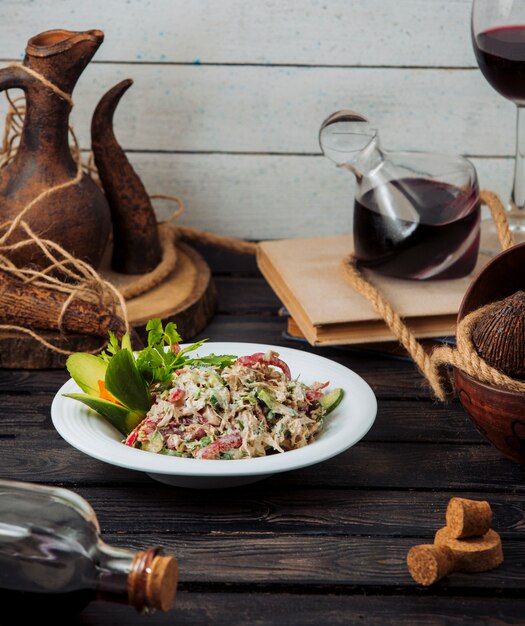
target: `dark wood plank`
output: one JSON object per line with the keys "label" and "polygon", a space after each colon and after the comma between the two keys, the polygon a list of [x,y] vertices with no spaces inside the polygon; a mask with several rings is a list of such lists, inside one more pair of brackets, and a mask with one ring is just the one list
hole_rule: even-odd
{"label": "dark wood plank", "polygon": [[47,430],[54,429],[51,422],[50,415],[50,410],[51,404],[54,394],[49,394],[37,393],[23,396],[4,393],[0,395],[1,410],[0,419],[0,435],[8,434],[13,436],[17,436],[23,432],[27,435],[42,436],[41,429]]}
{"label": "dark wood plank", "polygon": [[[398,359],[388,359],[372,353],[364,355],[349,348],[315,348],[305,343],[292,341],[283,338],[285,323],[283,319],[271,316],[265,317],[245,315],[216,315],[210,325],[197,337],[220,341],[243,341],[269,344],[287,347],[324,356],[354,370],[368,382],[380,398],[429,399],[429,387],[412,362]],[[0,370],[0,392],[27,394],[57,390],[69,377],[64,367],[58,370],[44,370],[31,372],[26,370]]]}
{"label": "dark wood plank", "polygon": [[502,457],[499,452],[490,446],[479,446],[467,445],[394,443],[396,444],[370,443],[364,441],[345,453],[316,466],[289,473],[286,478],[289,483],[354,487],[426,489],[432,488],[440,490],[482,490],[507,491],[513,489],[521,491],[525,485],[525,468]]}
{"label": "dark wood plank", "polygon": [[[225,341],[245,341],[284,346],[320,355],[333,360],[353,370],[366,380],[379,398],[399,398],[421,400],[430,400],[428,385],[413,364],[407,361],[386,359],[376,355],[363,355],[354,353],[350,350],[329,348],[321,349],[290,341],[283,340],[280,326],[282,321],[276,318],[251,318],[247,316],[216,316],[211,324],[199,337]],[[0,398],[2,393],[16,393],[22,395],[29,395],[35,393],[55,393],[69,377],[67,372],[64,368],[59,370],[26,371],[22,370],[0,370]],[[214,332],[218,327],[221,332]]]}
{"label": "dark wood plank", "polygon": [[[280,488],[297,486],[396,489],[434,489],[452,491],[525,491],[525,467],[505,459],[492,446],[427,443],[422,444],[368,442],[364,441],[344,453],[317,465],[268,478],[267,482]],[[145,474],[108,465],[90,458],[71,447],[52,431],[45,437],[34,437],[25,428],[16,438],[0,438],[0,455],[3,461],[3,477],[16,479],[68,484],[82,483],[88,484],[142,483],[150,480]]]}
{"label": "dark wood plank", "polygon": [[[459,403],[443,404],[405,400],[381,400],[378,405],[378,414],[374,425],[366,437],[366,441],[409,442],[485,443],[485,439],[478,433],[470,419]],[[35,393],[22,402],[20,396],[5,393],[1,395],[2,411],[0,418],[0,434],[19,435],[23,429],[30,428],[24,432],[24,436],[43,436],[38,429],[54,430],[50,417],[50,408],[54,394]]]}
{"label": "dark wood plank", "polygon": [[207,245],[202,245],[195,241],[191,241],[191,246],[197,250],[204,258],[212,270],[215,275],[227,274],[228,275],[249,276],[263,278],[257,266],[255,255],[245,254],[240,254],[229,250]]}
{"label": "dark wood plank", "polygon": [[[162,545],[179,559],[181,581],[187,584],[202,583],[241,584],[341,586],[345,587],[366,586],[393,588],[399,587],[412,588],[418,587],[407,571],[406,558],[408,550],[414,545],[421,542],[411,538],[365,537],[298,536],[281,534],[277,536],[225,534],[217,533],[204,536],[179,536],[175,529],[171,534],[151,532],[144,535],[138,534],[107,533],[103,536],[108,543],[142,550],[148,545]],[[477,574],[455,573],[435,584],[434,590],[457,589],[485,589],[520,590],[525,587],[525,574],[523,567],[525,556],[525,542],[508,539],[504,543],[505,562],[494,570]]]}
{"label": "dark wood plank", "polygon": [[478,432],[470,418],[459,402],[445,404],[439,403],[409,401],[401,400],[379,400],[378,405],[378,412],[374,425],[366,437],[366,441],[441,443],[469,443],[490,445],[484,437]]}
{"label": "dark wood plank", "polygon": [[[22,395],[30,395],[36,393],[54,393],[58,390],[60,386],[68,380],[69,374],[65,368],[54,370],[40,370],[36,371],[22,370],[0,370],[0,394],[6,393],[16,393]],[[0,395],[0,402],[2,402],[2,396]]]}
{"label": "dark wood plank", "polygon": [[[445,524],[445,512],[451,493],[435,492],[391,492],[379,490],[362,490],[308,489],[280,490],[264,482],[228,491],[218,490],[205,492],[172,488],[159,484],[138,485],[127,488],[119,487],[94,488],[78,486],[73,489],[89,501],[97,513],[103,532],[147,532],[184,534],[207,533],[278,533],[359,536],[412,537],[424,542],[430,541],[437,529]],[[505,538],[525,539],[525,501],[522,494],[463,492],[462,497],[488,500],[494,512],[493,528]],[[149,511],[147,517],[142,514],[143,510]]]}
{"label": "dark wood plank", "polygon": [[[483,626],[523,625],[525,621],[525,599],[480,598],[475,600],[469,597],[430,597],[422,591],[419,596],[386,597],[357,595],[313,594],[230,593],[226,592],[211,593],[181,590],[177,595],[174,609],[166,614],[156,614],[148,618],[147,623],[153,626],[167,625],[190,626],[245,626],[249,624],[259,626],[305,626],[366,624],[372,626],[463,626],[468,623]],[[78,620],[78,624],[104,626],[144,624],[144,618],[129,608],[96,603],[89,606]]]}
{"label": "dark wood plank", "polygon": [[216,276],[214,280],[217,288],[218,296],[217,312],[223,314],[277,315],[282,304],[266,281],[260,278],[221,276]]}

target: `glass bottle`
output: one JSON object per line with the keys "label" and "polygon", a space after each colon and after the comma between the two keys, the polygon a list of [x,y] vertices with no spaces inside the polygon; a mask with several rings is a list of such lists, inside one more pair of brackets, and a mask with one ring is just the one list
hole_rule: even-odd
{"label": "glass bottle", "polygon": [[325,156],[354,175],[357,183],[354,206],[353,228],[355,255],[361,265],[391,276],[413,279],[441,279],[458,278],[469,274],[475,267],[479,250],[480,232],[480,215],[479,192],[476,172],[472,164],[463,157],[421,152],[387,152],[381,147],[377,130],[372,128],[364,116],[350,111],[340,111],[328,117],[321,126],[319,140]]}
{"label": "glass bottle", "polygon": [[94,511],[83,498],[68,490],[10,481],[0,480],[0,623],[5,626],[24,623],[28,619],[51,615],[54,621],[66,619],[82,611],[89,602],[99,600],[131,605],[141,612],[149,612],[155,609],[166,611],[172,606],[177,584],[177,560],[171,556],[163,556],[160,548],[151,548],[144,551],[135,551],[106,545],[100,538],[100,528]]}

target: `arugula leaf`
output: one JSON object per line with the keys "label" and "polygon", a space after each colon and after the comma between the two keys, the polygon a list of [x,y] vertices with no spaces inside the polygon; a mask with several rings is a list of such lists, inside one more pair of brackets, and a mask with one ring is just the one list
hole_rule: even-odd
{"label": "arugula leaf", "polygon": [[191,357],[190,353],[199,349],[208,339],[200,340],[178,351],[174,349],[182,340],[175,324],[171,321],[164,327],[160,318],[150,319],[145,327],[148,332],[148,346],[138,353],[136,361],[139,372],[148,385],[156,383],[164,383],[171,380],[174,371],[188,365],[193,366],[210,366],[222,368],[229,366],[238,358],[233,355],[217,355],[213,354],[202,357]]}
{"label": "arugula leaf", "polygon": [[206,339],[197,342],[179,351],[178,356],[182,356],[199,348],[208,340]]}

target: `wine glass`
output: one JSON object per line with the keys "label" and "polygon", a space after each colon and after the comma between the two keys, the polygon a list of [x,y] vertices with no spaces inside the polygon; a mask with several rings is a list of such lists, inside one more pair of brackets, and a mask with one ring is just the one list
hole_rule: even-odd
{"label": "wine glass", "polygon": [[517,105],[517,134],[514,179],[508,214],[509,225],[516,242],[525,240],[525,0],[473,0],[471,28],[473,46],[478,65],[489,84],[499,93]]}

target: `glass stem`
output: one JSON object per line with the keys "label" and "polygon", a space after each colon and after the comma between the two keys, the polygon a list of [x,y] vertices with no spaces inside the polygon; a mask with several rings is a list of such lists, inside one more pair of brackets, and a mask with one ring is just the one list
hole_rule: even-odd
{"label": "glass stem", "polygon": [[511,227],[512,227],[513,218],[523,222],[525,219],[525,107],[519,105],[517,108],[516,150],[514,180],[511,201]]}

